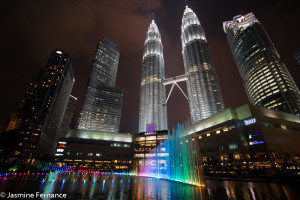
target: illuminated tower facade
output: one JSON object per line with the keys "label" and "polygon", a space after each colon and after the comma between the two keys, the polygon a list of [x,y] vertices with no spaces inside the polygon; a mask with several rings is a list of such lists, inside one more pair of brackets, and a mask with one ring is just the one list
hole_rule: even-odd
{"label": "illuminated tower facade", "polygon": [[227,21],[222,24],[241,76],[243,80],[246,91],[251,104],[261,106],[270,109],[292,113],[298,115],[300,114],[300,95],[297,87],[283,62],[280,59],[278,53],[260,22],[259,22],[252,12],[244,16],[240,15],[234,17],[232,21]]}
{"label": "illuminated tower facade", "polygon": [[14,126],[9,129],[7,133],[6,142],[0,146],[9,145],[6,149],[12,151],[6,155],[12,158],[34,158],[54,155],[56,146],[58,141],[58,131],[63,120],[64,115],[75,80],[71,62],[70,56],[62,50],[54,50],[46,66],[41,69],[35,76],[27,88],[26,92],[19,105],[17,111],[13,116],[12,120],[17,122]]}
{"label": "illuminated tower facade", "polygon": [[147,127],[151,125],[155,127],[155,130],[167,130],[167,118],[166,97],[165,90],[164,86],[162,82],[165,78],[164,71],[164,64],[163,49],[161,41],[161,37],[157,26],[153,19],[147,31],[144,46],[144,52],[142,62],[141,79],[140,98],[139,121],[139,132],[147,132]]}
{"label": "illuminated tower facade", "polygon": [[198,122],[215,114],[223,110],[224,106],[219,85],[215,71],[205,35],[204,30],[199,21],[195,13],[187,5],[182,19],[181,33],[182,49],[183,58],[184,62],[185,73],[187,77],[187,88],[188,94],[191,119],[193,124]]}
{"label": "illuminated tower facade", "polygon": [[91,71],[89,77],[87,87],[83,101],[78,124],[78,129],[85,130],[89,130],[109,132],[119,132],[122,104],[123,94],[123,90],[115,88],[115,84],[116,80],[118,65],[120,53],[115,44],[105,37],[102,37],[98,42],[92,65]]}

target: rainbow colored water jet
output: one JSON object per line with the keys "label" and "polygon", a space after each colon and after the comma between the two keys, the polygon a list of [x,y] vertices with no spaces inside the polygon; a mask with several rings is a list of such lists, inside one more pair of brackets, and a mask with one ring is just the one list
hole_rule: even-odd
{"label": "rainbow colored water jet", "polygon": [[156,146],[155,150],[147,155],[147,157],[143,159],[142,163],[134,174],[138,175],[165,179],[199,186],[203,186],[202,175],[201,168],[197,158],[197,145],[195,141],[192,136],[187,135],[187,131],[189,126],[187,122],[185,125],[178,125],[176,129],[174,128],[168,131],[168,138]]}

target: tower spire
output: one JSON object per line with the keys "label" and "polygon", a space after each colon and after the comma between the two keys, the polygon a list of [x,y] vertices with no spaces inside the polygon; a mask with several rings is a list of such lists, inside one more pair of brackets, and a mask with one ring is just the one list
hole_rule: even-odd
{"label": "tower spire", "polygon": [[154,21],[154,11],[152,14],[152,21]]}

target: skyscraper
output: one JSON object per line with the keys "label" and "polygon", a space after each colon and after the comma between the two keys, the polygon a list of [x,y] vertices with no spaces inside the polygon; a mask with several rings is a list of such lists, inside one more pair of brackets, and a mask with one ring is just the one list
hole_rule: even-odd
{"label": "skyscraper", "polygon": [[22,158],[39,157],[46,155],[54,155],[55,150],[58,138],[58,130],[61,124],[64,115],[74,82],[75,82],[70,56],[61,50],[54,50],[46,66],[40,70],[26,89],[26,93],[20,103],[17,111],[11,119],[17,122],[6,136],[13,142],[8,145],[14,146],[10,149],[14,151],[12,151],[10,156]]}
{"label": "skyscraper", "polygon": [[299,49],[294,52],[294,56],[299,66],[300,64],[300,49]]}
{"label": "skyscraper", "polygon": [[90,130],[112,132],[119,132],[120,121],[122,105],[123,93],[121,89],[114,88],[116,80],[119,58],[120,54],[115,44],[105,37],[102,37],[98,42],[90,74],[87,87],[83,101],[79,119],[78,129],[86,130]]}
{"label": "skyscraper", "polygon": [[246,91],[251,104],[261,106],[266,108],[300,115],[300,95],[297,87],[287,69],[280,59],[278,53],[267,34],[262,25],[252,13],[248,13],[246,16],[239,15],[234,17],[232,21],[227,21],[222,24],[241,76],[243,80]]}
{"label": "skyscraper", "polygon": [[71,123],[74,112],[77,102],[77,98],[71,95],[70,95],[66,109],[64,115],[63,119],[58,132],[58,137],[66,137],[70,128]]}
{"label": "skyscraper", "polygon": [[147,126],[154,126],[156,131],[159,130],[167,130],[167,117],[166,98],[165,89],[161,81],[165,78],[164,71],[164,64],[163,49],[161,41],[161,37],[157,26],[153,19],[147,31],[144,46],[144,52],[142,61],[141,78],[140,98],[139,121],[139,132],[147,132]]}
{"label": "skyscraper", "polygon": [[187,5],[183,15],[181,29],[182,52],[184,63],[185,73],[187,77],[187,88],[189,100],[189,104],[192,123],[196,123],[217,113],[224,109],[224,104],[222,98],[220,89],[216,74],[208,46],[203,27],[201,25],[195,13]]}

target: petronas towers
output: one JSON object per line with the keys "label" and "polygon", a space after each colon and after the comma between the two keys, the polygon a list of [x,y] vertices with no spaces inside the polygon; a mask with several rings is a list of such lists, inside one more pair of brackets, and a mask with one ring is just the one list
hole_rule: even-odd
{"label": "petronas towers", "polygon": [[162,82],[165,78],[164,71],[164,64],[163,49],[161,41],[161,37],[157,26],[153,19],[147,31],[144,47],[144,51],[142,63],[141,85],[140,94],[139,126],[139,132],[146,132],[148,127],[152,127],[152,129],[159,130],[167,130],[167,112],[165,103],[166,99],[165,90],[164,86]]}
{"label": "petronas towers", "polygon": [[167,102],[165,90],[165,85],[173,83],[172,90],[175,84],[179,87],[176,82],[186,81],[187,87],[191,119],[193,124],[211,116],[224,109],[224,105],[221,94],[215,71],[210,54],[204,31],[196,15],[187,5],[182,20],[181,32],[182,50],[185,72],[186,74],[166,79],[165,80],[164,69],[164,64],[163,49],[160,34],[157,26],[153,19],[148,29],[144,45],[144,52],[142,61],[140,99],[139,122],[139,132],[148,132],[168,129],[167,124],[167,109],[166,104]]}

